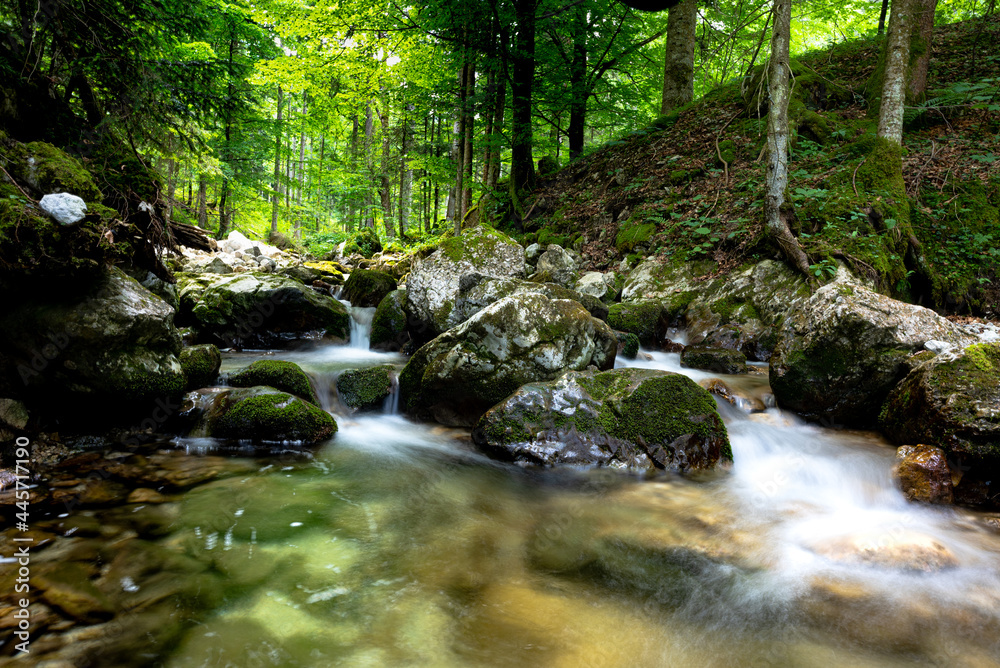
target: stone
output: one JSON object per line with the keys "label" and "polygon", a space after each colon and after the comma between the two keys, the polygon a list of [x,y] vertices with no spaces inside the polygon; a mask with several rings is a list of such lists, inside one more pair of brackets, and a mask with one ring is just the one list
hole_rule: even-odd
{"label": "stone", "polygon": [[233,230],[229,232],[226,240],[219,246],[225,251],[234,253],[238,251],[245,252],[255,247],[254,242],[249,239],[239,231]]}
{"label": "stone", "polygon": [[631,368],[622,368],[603,372],[570,372],[555,381],[527,384],[485,414],[473,430],[473,442],[490,454],[517,462],[548,465],[595,465],[638,470],[663,469],[681,472],[708,470],[733,459],[727,433],[712,396],[687,377],[665,371]]}
{"label": "stone", "polygon": [[422,341],[426,341],[462,323],[455,310],[461,276],[476,273],[490,277],[524,277],[525,261],[523,248],[512,239],[484,225],[463,231],[462,236],[446,238],[435,252],[424,258],[415,258],[407,283],[406,309],[411,323],[411,331]]}
{"label": "stone", "polygon": [[939,448],[927,445],[916,445],[897,448],[897,462],[893,471],[895,480],[908,500],[936,504],[949,504],[953,503],[952,474],[948,465],[946,454]]}
{"label": "stone", "polygon": [[654,346],[662,339],[666,330],[666,323],[661,305],[658,301],[649,300],[638,302],[612,304],[609,308],[608,323],[613,329],[635,334],[643,345]]}
{"label": "stone", "polygon": [[614,272],[610,272],[606,274],[599,272],[587,272],[577,280],[574,289],[581,294],[587,294],[593,296],[602,301],[609,304],[613,302],[617,294],[616,285],[616,278]]}
{"label": "stone", "polygon": [[525,250],[525,259],[527,264],[534,267],[537,263],[538,259],[543,252],[541,245],[537,243],[532,243]]}
{"label": "stone", "polygon": [[179,361],[187,379],[186,390],[194,390],[214,384],[218,377],[221,366],[222,358],[219,349],[211,344],[202,344],[183,348],[179,356]]}
{"label": "stone", "polygon": [[715,348],[699,346],[688,346],[682,351],[680,360],[681,366],[724,374],[747,374],[746,357],[738,351],[722,348]]}
{"label": "stone", "polygon": [[40,208],[62,225],[67,226],[75,225],[84,219],[87,213],[87,205],[81,197],[68,193],[56,193],[43,196],[39,203]]}
{"label": "stone", "polygon": [[551,299],[539,294],[526,294],[515,297],[507,297],[487,307],[461,325],[439,336],[419,349],[410,359],[399,378],[401,396],[409,412],[421,415],[430,415],[443,424],[470,426],[491,406],[505,398],[526,382],[552,380],[570,370],[581,370],[593,365],[599,369],[608,369],[614,366],[617,340],[608,325],[594,318],[578,303],[569,300]]}
{"label": "stone", "polygon": [[410,337],[407,331],[407,316],[405,310],[406,290],[396,290],[386,295],[379,304],[373,317],[370,339],[370,346],[371,350],[390,351],[398,351],[409,341]]}
{"label": "stone", "polygon": [[227,384],[233,387],[247,388],[257,386],[269,386],[281,391],[290,393],[315,405],[319,405],[319,401],[313,388],[309,377],[297,364],[288,361],[274,360],[259,360],[237,371],[230,373],[226,379]]}
{"label": "stone", "polygon": [[194,423],[190,435],[266,443],[300,442],[309,445],[328,440],[338,429],[333,417],[313,404],[287,393],[265,386],[205,392],[192,392],[185,398],[181,418]]}
{"label": "stone", "polygon": [[915,531],[900,529],[890,531],[855,534],[837,538],[812,546],[814,551],[835,561],[893,570],[924,572],[934,572],[958,566],[958,560],[949,549],[932,537]]}
{"label": "stone", "polygon": [[137,488],[130,493],[127,498],[127,503],[134,504],[161,504],[166,502],[166,497],[158,491],[148,488]]}
{"label": "stone", "polygon": [[616,331],[615,335],[619,342],[618,351],[618,355],[626,359],[636,359],[640,346],[640,342],[638,336],[632,333]]}
{"label": "stone", "polygon": [[111,618],[114,613],[111,603],[94,585],[90,579],[91,573],[87,568],[76,562],[68,563],[52,563],[33,569],[31,579],[32,586],[40,590],[45,601],[52,606],[61,610],[76,619],[87,622],[95,622]]}
{"label": "stone", "polygon": [[15,431],[20,431],[25,429],[28,423],[29,417],[29,412],[23,402],[10,398],[0,398],[0,440],[13,440],[15,437]]}
{"label": "stone", "polygon": [[329,296],[320,294],[295,279],[279,275],[244,274],[232,276],[181,273],[177,275],[180,299],[179,319],[197,328],[201,337],[224,347],[242,346],[275,347],[299,339],[326,335],[347,340],[350,318],[343,304]]}
{"label": "stone", "polygon": [[337,389],[342,401],[351,408],[364,411],[381,410],[383,403],[394,390],[394,368],[390,365],[380,365],[361,369],[349,369],[343,372],[337,379]]}
{"label": "stone", "polygon": [[567,288],[575,284],[577,279],[576,270],[577,264],[573,257],[561,247],[551,243],[539,257],[536,266],[536,272],[548,277],[546,282],[552,282]]}
{"label": "stone", "polygon": [[353,307],[377,307],[387,295],[397,289],[396,280],[390,275],[377,271],[361,269],[355,269],[349,276],[344,285],[340,297],[350,302]]}
{"label": "stone", "polygon": [[949,351],[954,348],[954,344],[944,341],[931,340],[924,343],[924,348],[936,354]]}
{"label": "stone", "polygon": [[464,322],[491,304],[506,297],[530,294],[539,294],[551,299],[565,299],[578,302],[595,318],[606,321],[608,317],[608,307],[594,297],[576,292],[553,283],[542,283],[510,278],[491,278],[476,274],[468,274],[462,277],[455,308],[455,316]]}

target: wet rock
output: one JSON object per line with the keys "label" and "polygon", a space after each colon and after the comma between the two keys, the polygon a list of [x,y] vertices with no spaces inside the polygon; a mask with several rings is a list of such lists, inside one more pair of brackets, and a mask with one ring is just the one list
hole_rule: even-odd
{"label": "wet rock", "polygon": [[380,410],[385,400],[393,392],[393,380],[394,368],[390,365],[382,365],[361,369],[350,369],[343,372],[337,379],[337,390],[343,402],[350,407],[359,410]]}
{"label": "wet rock", "polygon": [[190,394],[185,400],[185,417],[195,421],[192,434],[224,439],[245,440],[259,443],[298,442],[313,444],[326,440],[336,432],[337,425],[333,417],[316,406],[297,397],[270,387],[263,386],[216,391],[207,395],[207,401],[199,401],[200,395],[196,392]]}
{"label": "wet rock", "polygon": [[924,445],[902,446],[897,451],[898,462],[894,468],[894,474],[897,483],[908,500],[928,503],[949,504],[953,502],[952,477],[944,451],[937,447]]}
{"label": "wet rock", "polygon": [[281,391],[290,393],[313,404],[319,405],[319,401],[312,386],[308,375],[296,364],[291,362],[278,360],[259,360],[242,369],[228,375],[226,381],[231,387],[247,388],[257,386],[269,386]]}
{"label": "wet rock", "polygon": [[633,333],[616,331],[615,335],[619,342],[618,349],[618,355],[625,359],[636,359],[640,345],[639,337]]}
{"label": "wet rock", "polygon": [[114,615],[113,607],[108,599],[95,587],[90,578],[93,572],[77,562],[69,563],[48,563],[35,569],[32,573],[32,584],[40,590],[45,601],[50,605],[82,621],[92,622],[108,619]]}
{"label": "wet rock", "polygon": [[96,478],[89,478],[82,483],[71,488],[53,490],[52,497],[55,502],[66,505],[70,509],[80,506],[86,507],[111,505],[122,502],[127,496],[129,491],[125,486],[118,482],[112,480]]}
{"label": "wet rock", "polygon": [[[922,349],[925,342],[932,339],[960,344],[971,342],[959,328],[928,309],[892,300],[854,281],[842,268],[834,281],[821,287],[798,309],[789,309],[780,332],[780,341],[771,360],[770,381],[779,404],[810,418],[826,418],[848,426],[869,426],[876,422],[878,410],[891,390],[907,372],[906,360],[914,352]],[[935,442],[926,438],[912,438],[902,442]]]}
{"label": "wet rock", "polygon": [[[14,440],[17,434],[27,426],[29,418],[29,414],[25,405],[20,401],[9,398],[0,398],[0,441]],[[0,484],[0,489],[7,486],[13,479],[9,481],[4,481],[4,484]]]}
{"label": "wet rock", "polygon": [[372,326],[370,338],[370,346],[371,350],[392,351],[397,351],[410,339],[407,330],[407,318],[405,310],[406,290],[396,290],[386,295],[378,305],[372,321]]}
{"label": "wet rock", "polygon": [[900,384],[891,391],[884,405],[880,422],[885,434],[896,443],[933,443],[950,456],[964,456],[971,465],[995,468],[1000,465],[1000,343],[979,343],[964,349],[944,353],[925,359],[914,367]]}
{"label": "wet rock", "polygon": [[577,264],[572,256],[561,247],[551,243],[538,259],[536,266],[536,273],[546,277],[542,282],[550,282],[568,288],[576,283],[577,277],[576,270]]}
{"label": "wet rock", "polygon": [[581,370],[593,365],[600,369],[612,368],[618,341],[607,325],[591,316],[580,304],[567,300],[551,300],[539,294],[527,294],[519,297],[507,297],[491,305],[461,325],[443,334],[419,349],[410,359],[399,378],[401,396],[408,410],[419,415],[432,415],[442,424],[471,426],[488,408],[506,397],[526,382],[552,380],[568,370]]}
{"label": "wet rock", "polygon": [[350,318],[343,304],[329,296],[322,295],[294,279],[279,275],[244,274],[232,276],[217,276],[209,274],[177,274],[181,306],[179,319],[196,327],[201,337],[221,346],[257,345],[263,347],[274,347],[302,337],[324,335],[347,339]]}
{"label": "wet rock", "polygon": [[663,338],[667,325],[661,304],[655,301],[645,301],[641,302],[612,304],[609,308],[608,323],[613,329],[635,334],[643,345],[653,346]]}
{"label": "wet rock", "polygon": [[525,263],[523,248],[507,236],[486,227],[479,226],[463,232],[461,236],[446,239],[435,252],[425,258],[415,259],[407,283],[406,309],[411,321],[411,329],[416,330],[421,340],[427,340],[463,322],[455,312],[460,280],[464,275],[475,273],[491,277],[524,277]]}
{"label": "wet rock", "polygon": [[664,371],[624,368],[599,373],[571,372],[552,382],[527,384],[482,416],[473,433],[473,439],[479,447],[497,456],[520,462],[550,465],[564,464],[609,466],[642,470],[657,468],[684,472],[710,469],[732,459],[727,433],[711,396],[687,377]]}
{"label": "wet rock", "polygon": [[352,306],[361,307],[377,307],[387,295],[397,289],[396,280],[390,275],[377,271],[361,269],[354,269],[344,284],[341,298],[350,302]]}
{"label": "wet rock", "polygon": [[222,360],[221,354],[218,348],[210,343],[183,348],[179,356],[179,361],[187,379],[186,390],[192,390],[213,385],[218,378]]}
{"label": "wet rock", "polygon": [[164,495],[157,491],[149,488],[137,488],[130,493],[127,498],[127,503],[142,504],[160,504],[164,503],[168,500]]}
{"label": "wet rock", "polygon": [[814,551],[835,561],[893,570],[924,572],[934,572],[958,566],[958,561],[948,548],[930,536],[907,530],[888,531],[857,534],[831,540],[813,547]]}
{"label": "wet rock", "polygon": [[738,351],[729,349],[695,346],[685,348],[680,359],[682,365],[691,368],[733,375],[747,373],[745,356]]}
{"label": "wet rock", "polygon": [[734,388],[719,379],[712,378],[698,383],[710,393],[721,398],[740,409],[749,413],[758,413],[767,410],[767,405],[763,398],[745,391],[741,388]]}

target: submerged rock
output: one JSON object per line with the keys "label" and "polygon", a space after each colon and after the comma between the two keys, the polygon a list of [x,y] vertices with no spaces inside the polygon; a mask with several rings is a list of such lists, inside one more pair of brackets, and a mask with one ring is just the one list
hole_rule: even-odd
{"label": "submerged rock", "polygon": [[439,336],[419,349],[410,359],[399,378],[401,395],[409,411],[421,415],[430,415],[443,424],[470,427],[489,408],[528,382],[552,380],[569,370],[581,370],[593,365],[600,369],[613,368],[617,345],[613,332],[605,323],[592,317],[580,304],[569,300],[551,299],[539,294],[528,294],[516,297],[507,297],[491,305],[461,325]]}
{"label": "submerged rock", "polygon": [[411,326],[421,340],[427,340],[463,322],[455,310],[460,280],[464,275],[475,273],[492,277],[523,277],[525,270],[524,249],[509,237],[488,227],[479,226],[465,231],[461,236],[445,239],[437,250],[426,258],[415,259],[408,279],[406,308],[411,320]]}
{"label": "submerged rock", "polygon": [[550,465],[564,464],[609,466],[642,470],[655,468],[686,472],[710,469],[733,459],[727,433],[712,396],[687,377],[665,371],[629,368],[601,372],[571,372],[552,382],[527,384],[503,402],[489,410],[476,426],[472,436],[477,445],[494,455],[520,462]]}
{"label": "submerged rock", "polygon": [[356,307],[377,307],[386,296],[397,288],[396,280],[390,275],[377,271],[362,269],[354,269],[344,284],[341,298],[346,300]]}
{"label": "submerged rock", "polygon": [[193,421],[192,434],[223,439],[246,440],[260,443],[299,442],[314,444],[327,439],[337,431],[337,425],[333,417],[313,404],[271,387],[257,386],[248,388],[224,389],[191,393],[186,397],[182,411],[182,418]]}
{"label": "submerged rock", "polygon": [[724,348],[715,348],[699,346],[685,347],[681,355],[680,361],[683,366],[717,373],[734,375],[747,373],[746,360],[745,356],[738,351]]}
{"label": "submerged rock", "polygon": [[295,279],[278,275],[240,274],[235,276],[178,274],[181,307],[179,318],[196,327],[201,337],[225,347],[249,345],[271,347],[305,336],[324,334],[344,340],[348,337],[350,317],[342,303],[329,296],[319,294]]}
{"label": "submerged rock", "polygon": [[245,388],[257,386],[266,386],[273,387],[283,392],[287,392],[314,404],[320,404],[310,382],[309,376],[296,364],[288,361],[274,360],[259,360],[238,371],[229,374],[226,381],[230,386]]}
{"label": "submerged rock", "polygon": [[834,539],[813,546],[814,551],[835,561],[893,570],[933,572],[957,566],[959,562],[949,549],[930,536],[907,530],[894,530],[857,534]]}
{"label": "submerged rock", "polygon": [[180,363],[187,379],[186,389],[191,390],[209,386],[215,383],[218,377],[222,361],[221,354],[218,348],[211,344],[205,344],[187,347],[181,350],[179,357]]}
{"label": "submerged rock", "polygon": [[393,378],[394,368],[390,365],[381,365],[362,369],[350,369],[343,372],[337,379],[337,390],[342,400],[347,406],[359,410],[376,410],[381,408],[385,400],[393,392]]}
{"label": "submerged rock", "polygon": [[894,477],[908,500],[928,503],[949,504],[953,502],[952,477],[944,451],[937,447],[924,445],[902,446],[897,451],[898,462],[894,468]]}
{"label": "submerged rock", "polygon": [[370,346],[371,350],[390,351],[397,351],[410,340],[407,331],[407,318],[405,310],[406,290],[394,290],[385,296],[378,305],[373,317],[370,338]]}

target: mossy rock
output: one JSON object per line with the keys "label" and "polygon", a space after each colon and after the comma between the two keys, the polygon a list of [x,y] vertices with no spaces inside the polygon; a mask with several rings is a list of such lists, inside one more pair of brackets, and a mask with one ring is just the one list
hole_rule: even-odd
{"label": "mossy rock", "polygon": [[543,156],[538,161],[538,173],[540,177],[547,177],[559,171],[560,167],[558,160],[552,156]]}
{"label": "mossy rock", "polygon": [[191,390],[211,386],[218,378],[222,360],[221,353],[215,345],[209,344],[190,346],[180,350],[179,361],[187,379],[186,389]]}
{"label": "mossy rock", "polygon": [[268,243],[273,246],[281,250],[291,250],[295,249],[295,242],[286,235],[280,232],[272,231],[268,235]]}
{"label": "mossy rock", "polygon": [[393,377],[395,370],[390,364],[360,369],[350,369],[343,372],[337,379],[337,388],[341,399],[347,406],[360,411],[380,410],[385,400],[393,392]]}
{"label": "mossy rock", "polygon": [[656,225],[652,223],[644,223],[642,224],[627,224],[621,228],[616,237],[615,246],[620,253],[629,253],[638,246],[647,242],[656,232]]}
{"label": "mossy rock", "polygon": [[741,352],[724,348],[699,347],[695,346],[685,348],[680,359],[682,365],[691,368],[725,374],[747,374],[746,363],[746,358]]}
{"label": "mossy rock", "polygon": [[362,269],[355,269],[349,276],[343,287],[341,298],[350,302],[353,306],[364,307],[377,307],[386,296],[397,288],[396,280],[392,276],[378,271]]}
{"label": "mossy rock", "polygon": [[383,247],[374,229],[365,227],[352,234],[345,243],[343,254],[346,256],[357,254],[370,259],[374,254],[382,251]]}
{"label": "mossy rock", "polygon": [[628,332],[616,331],[615,334],[619,342],[618,351],[619,356],[625,359],[634,359],[637,357],[640,345],[639,337],[636,334]]}
{"label": "mossy rock", "polygon": [[87,202],[101,202],[102,195],[94,180],[93,175],[75,158],[51,144],[40,142],[34,142],[22,145],[11,142],[2,149],[2,156],[8,163],[8,170],[17,181],[30,187],[40,196],[45,194],[65,192],[79,196]]}
{"label": "mossy rock", "polygon": [[407,318],[405,310],[406,290],[396,290],[386,295],[379,304],[373,317],[370,341],[371,350],[398,351],[409,338],[407,331]]}
{"label": "mossy rock", "polygon": [[687,377],[665,371],[631,368],[624,368],[601,372],[571,372],[552,382],[527,384],[485,414],[473,431],[473,441],[491,455],[520,462],[547,465],[595,465],[621,467],[637,470],[662,469],[683,472],[708,470],[733,459],[728,436],[712,396]]}
{"label": "mossy rock", "polygon": [[609,308],[607,322],[613,329],[635,334],[643,345],[654,345],[661,339],[665,331],[666,324],[662,305],[655,301],[636,302],[612,304]]}
{"label": "mossy rock", "polygon": [[258,386],[228,390],[217,394],[214,401],[202,418],[200,429],[208,436],[216,438],[262,442],[299,442],[314,444],[330,438],[337,430],[337,424],[333,417],[315,405],[299,398],[271,387]]}
{"label": "mossy rock", "polygon": [[1000,469],[1000,343],[978,343],[964,349],[946,352],[920,362],[889,394],[880,416],[880,426],[888,437],[898,444],[934,444],[953,457],[964,456]]}
{"label": "mossy rock", "polygon": [[338,262],[325,260],[323,261],[311,261],[303,263],[304,266],[317,272],[323,280],[335,284],[340,284],[344,282],[344,275],[349,272],[345,267]]}
{"label": "mossy rock", "polygon": [[232,373],[227,378],[227,382],[230,386],[243,388],[258,386],[270,386],[282,391],[290,393],[317,405],[319,402],[308,376],[297,364],[288,361],[272,360],[259,360],[240,370]]}

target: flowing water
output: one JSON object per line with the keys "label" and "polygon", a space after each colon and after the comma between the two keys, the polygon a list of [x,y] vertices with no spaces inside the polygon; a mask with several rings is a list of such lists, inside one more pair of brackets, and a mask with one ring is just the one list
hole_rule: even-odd
{"label": "flowing water", "polygon": [[[242,473],[206,483],[169,498],[171,528],[154,542],[159,549],[210,566],[215,595],[170,599],[167,612],[186,605],[185,624],[152,629],[144,639],[170,634],[155,650],[139,641],[122,664],[181,666],[816,666],[1000,666],[1000,539],[971,511],[910,505],[893,486],[890,475],[894,452],[876,434],[835,430],[805,424],[774,407],[764,375],[723,378],[760,412],[750,413],[721,401],[735,456],[731,471],[697,480],[665,475],[649,478],[604,470],[537,470],[494,462],[477,453],[465,431],[414,423],[396,414],[348,415],[335,400],[335,376],[345,369],[404,360],[352,346],[328,346],[309,352],[228,354],[224,366],[232,369],[264,356],[294,360],[311,373],[341,427],[335,438],[310,455],[242,461]],[[686,373],[699,381],[715,375],[680,368],[678,355],[652,353],[640,365]],[[139,594],[155,586],[155,572],[126,580]]]}

